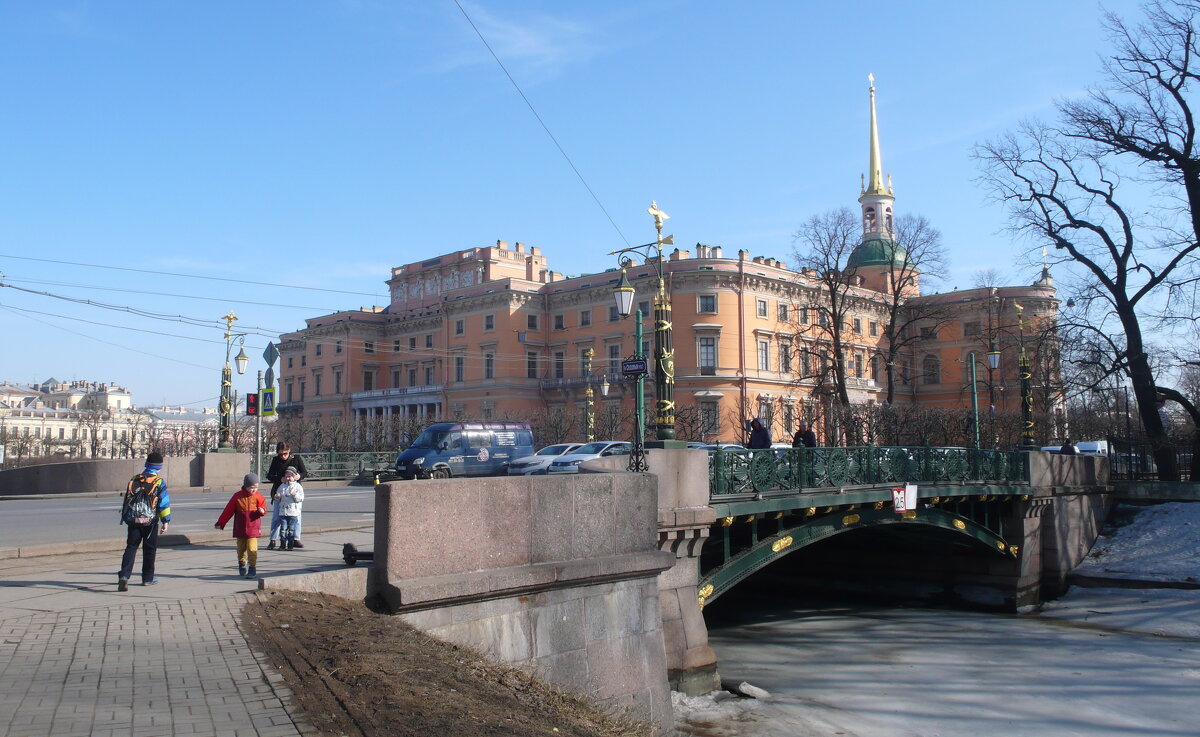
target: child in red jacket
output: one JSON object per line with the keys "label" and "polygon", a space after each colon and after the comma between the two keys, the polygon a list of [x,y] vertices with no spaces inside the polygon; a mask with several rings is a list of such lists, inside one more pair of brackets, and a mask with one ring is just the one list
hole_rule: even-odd
{"label": "child in red jacket", "polygon": [[260,519],[266,514],[265,499],[258,493],[259,477],[254,473],[247,473],[244,478],[242,488],[234,494],[225,507],[214,527],[222,530],[231,517],[234,519],[233,537],[237,539],[238,563],[239,575],[248,578],[255,578],[258,547],[258,539],[261,533]]}

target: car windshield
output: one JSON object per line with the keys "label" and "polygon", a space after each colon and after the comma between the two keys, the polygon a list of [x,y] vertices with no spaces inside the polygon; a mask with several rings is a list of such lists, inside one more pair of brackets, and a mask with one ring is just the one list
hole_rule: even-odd
{"label": "car windshield", "polygon": [[571,444],[560,444],[549,446],[538,451],[535,455],[542,456],[556,456],[565,453],[568,449],[572,447]]}
{"label": "car windshield", "polygon": [[424,431],[413,443],[410,447],[422,449],[433,449],[437,448],[449,432],[445,430],[436,430],[429,428]]}
{"label": "car windshield", "polygon": [[599,454],[611,444],[607,442],[594,442],[592,443],[588,443],[572,452],[576,454]]}

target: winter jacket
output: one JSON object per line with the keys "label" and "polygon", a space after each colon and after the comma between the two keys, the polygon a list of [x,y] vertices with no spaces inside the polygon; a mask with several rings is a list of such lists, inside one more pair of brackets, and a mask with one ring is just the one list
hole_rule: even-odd
{"label": "winter jacket", "polygon": [[294,517],[301,515],[301,508],[304,497],[304,491],[302,485],[298,482],[285,482],[279,487],[278,492],[280,498],[279,515],[287,517]]}
{"label": "winter jacket", "polygon": [[278,488],[283,482],[283,474],[288,466],[294,467],[300,475],[298,481],[303,481],[308,475],[306,467],[301,457],[291,452],[286,460],[277,455],[272,460],[266,476],[267,480],[272,483],[271,493],[273,498],[278,492]]}
{"label": "winter jacket", "polygon": [[230,499],[217,521],[217,527],[223,529],[231,517],[234,519],[233,538],[257,538],[261,536],[261,525],[260,520],[266,513],[265,499],[256,491],[249,491],[245,489],[240,489]]}
{"label": "winter jacket", "polygon": [[[165,480],[158,475],[162,467],[158,464],[147,464],[141,475],[147,477],[157,477],[162,481],[158,486],[157,506],[154,515],[156,524],[171,521],[170,497]],[[120,524],[125,524],[129,522],[128,508],[130,500],[129,491],[138,476],[134,475],[127,488],[121,511]]]}

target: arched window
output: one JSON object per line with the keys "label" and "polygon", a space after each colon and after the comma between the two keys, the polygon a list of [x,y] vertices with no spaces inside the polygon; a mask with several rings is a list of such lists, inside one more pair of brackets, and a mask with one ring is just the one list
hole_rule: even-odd
{"label": "arched window", "polygon": [[876,213],[874,207],[866,207],[864,210],[864,231],[871,231],[875,229],[876,217]]}
{"label": "arched window", "polygon": [[934,354],[927,354],[923,360],[922,369],[922,384],[941,384],[940,373],[940,361]]}
{"label": "arched window", "polygon": [[888,231],[892,231],[893,227],[893,219],[892,210],[890,207],[885,209],[885,226]]}

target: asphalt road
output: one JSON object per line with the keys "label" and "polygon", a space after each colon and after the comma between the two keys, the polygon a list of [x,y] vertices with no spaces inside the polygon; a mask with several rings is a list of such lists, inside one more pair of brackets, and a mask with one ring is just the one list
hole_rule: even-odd
{"label": "asphalt road", "polygon": [[[0,549],[55,543],[100,540],[124,540],[125,531],[118,519],[122,495],[115,493],[111,496],[67,495],[30,499],[11,497],[0,498]],[[303,509],[304,530],[374,524],[374,487],[356,487],[307,488]],[[171,493],[172,521],[168,531],[173,534],[191,534],[214,531],[213,526],[230,495],[223,493]],[[264,521],[264,534],[269,520],[269,515]]]}

